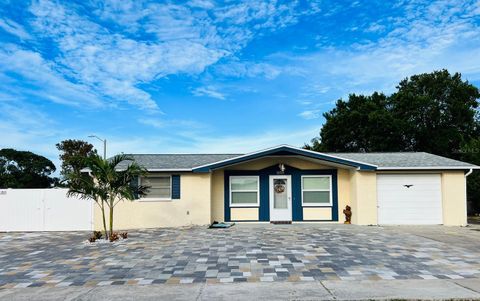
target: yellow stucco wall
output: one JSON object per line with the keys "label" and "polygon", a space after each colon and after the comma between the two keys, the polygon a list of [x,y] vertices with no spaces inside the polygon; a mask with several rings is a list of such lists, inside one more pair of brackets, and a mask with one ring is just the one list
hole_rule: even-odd
{"label": "yellow stucco wall", "polygon": [[337,180],[338,190],[338,212],[339,222],[342,223],[345,221],[345,217],[343,213],[343,209],[345,209],[346,205],[351,206],[350,183],[350,171],[345,169],[338,169],[337,172],[338,182]]}
{"label": "yellow stucco wall", "polygon": [[352,223],[355,224],[364,225],[377,224],[377,197],[376,176],[376,172],[362,171],[350,171],[350,195],[352,211]]}
{"label": "yellow stucco wall", "polygon": [[299,158],[291,157],[268,157],[260,159],[240,164],[234,165],[225,169],[238,170],[258,170],[262,169],[281,163],[300,169],[332,169],[332,167],[305,160]]}
{"label": "yellow stucco wall", "polygon": [[231,208],[231,220],[234,221],[258,221],[259,219],[259,208]]}
{"label": "yellow stucco wall", "polygon": [[328,207],[329,208],[315,208],[303,207],[303,219],[306,221],[313,220],[317,220],[321,221],[322,220],[331,220],[332,218],[332,208]]}
{"label": "yellow stucco wall", "polygon": [[224,170],[217,170],[212,173],[212,179],[211,194],[212,198],[211,209],[211,222],[216,221],[220,221],[218,222],[224,221]]}
{"label": "yellow stucco wall", "polygon": [[463,226],[467,224],[466,207],[466,180],[463,171],[450,171],[442,173],[442,198],[443,220],[444,225],[455,226]]}
{"label": "yellow stucco wall", "polygon": [[[181,199],[166,201],[142,201],[138,200],[131,202],[121,202],[115,207],[114,224],[114,229],[129,229],[184,226],[187,225],[205,225],[210,223],[211,209],[211,192],[210,187],[211,175],[207,173],[185,173],[180,175],[181,185]],[[95,229],[102,229],[102,222],[100,210],[96,205],[94,217],[95,221]]]}

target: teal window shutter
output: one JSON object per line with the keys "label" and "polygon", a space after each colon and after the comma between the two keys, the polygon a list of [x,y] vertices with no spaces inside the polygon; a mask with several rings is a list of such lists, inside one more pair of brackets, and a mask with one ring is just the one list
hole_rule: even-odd
{"label": "teal window shutter", "polygon": [[180,175],[172,175],[172,184],[171,182],[172,190],[172,199],[180,199]]}
{"label": "teal window shutter", "polygon": [[134,177],[130,183],[130,188],[131,186],[134,192],[134,197],[135,199],[139,199],[138,188],[139,183],[139,179],[137,175],[137,177]]}

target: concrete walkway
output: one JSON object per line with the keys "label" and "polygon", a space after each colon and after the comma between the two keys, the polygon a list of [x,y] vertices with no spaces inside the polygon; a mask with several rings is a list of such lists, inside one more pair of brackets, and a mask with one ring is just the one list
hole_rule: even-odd
{"label": "concrete walkway", "polygon": [[432,299],[438,300],[445,299],[480,299],[480,279],[462,279],[460,280],[383,280],[373,281],[369,280],[357,281],[320,281],[289,283],[290,282],[210,284],[204,283],[193,284],[175,285],[164,284],[128,286],[80,287],[48,288],[43,287],[37,288],[9,289],[0,291],[0,300],[113,300],[117,301],[126,300],[265,300],[347,300]]}

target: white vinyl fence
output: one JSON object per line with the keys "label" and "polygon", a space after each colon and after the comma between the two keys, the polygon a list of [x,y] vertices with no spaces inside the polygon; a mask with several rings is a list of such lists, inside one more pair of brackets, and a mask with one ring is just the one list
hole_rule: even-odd
{"label": "white vinyl fence", "polygon": [[60,231],[93,230],[93,201],[67,197],[67,189],[0,189],[0,231]]}

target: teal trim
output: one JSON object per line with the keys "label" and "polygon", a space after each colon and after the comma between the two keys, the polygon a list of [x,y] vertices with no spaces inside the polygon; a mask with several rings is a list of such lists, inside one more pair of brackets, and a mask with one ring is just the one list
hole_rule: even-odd
{"label": "teal trim", "polygon": [[270,175],[267,170],[265,170],[260,172],[260,198],[259,219],[261,221],[270,221],[270,210],[269,195],[270,191],[269,186],[269,175]]}
{"label": "teal trim", "polygon": [[[270,221],[269,212],[270,211],[269,196],[270,191],[269,186],[269,175],[277,175],[278,170],[278,166],[276,165],[260,170],[255,171],[243,170],[224,170],[224,213],[225,221],[231,221],[230,208],[229,176],[259,176],[260,180],[260,192],[259,221]],[[337,169],[320,170],[301,170],[290,166],[286,166],[285,175],[290,175],[292,179],[292,221],[303,221],[303,209],[301,195],[301,175],[332,175],[332,206],[321,206],[325,208],[332,208],[332,221],[338,221],[338,200]],[[244,208],[250,208],[252,207],[246,206]]]}
{"label": "teal trim", "polygon": [[171,177],[172,181],[171,186],[172,186],[172,190],[171,195],[172,193],[172,199],[179,199],[181,198],[180,191],[181,190],[180,183],[180,175],[172,175]]}
{"label": "teal trim", "polygon": [[137,176],[135,176],[130,183],[130,187],[131,187],[133,191],[134,199],[139,199],[138,187],[139,185],[139,177]]}
{"label": "teal trim", "polygon": [[231,221],[230,206],[229,201],[230,197],[229,180],[229,176],[228,172],[225,172],[224,175],[224,220],[225,222],[229,222]]}
{"label": "teal trim", "polygon": [[327,222],[332,220],[306,220],[301,222],[307,222],[305,223],[312,222]]}
{"label": "teal trim", "polygon": [[280,147],[264,151],[249,155],[242,156],[221,162],[214,163],[198,168],[191,169],[194,172],[210,172],[211,170],[220,168],[231,165],[251,160],[260,158],[265,156],[276,155],[282,156],[283,155],[299,155],[307,157],[321,160],[334,163],[358,168],[361,170],[375,170],[378,168],[373,165],[365,164],[345,159],[333,157],[329,155],[293,148],[286,146],[282,146]]}

